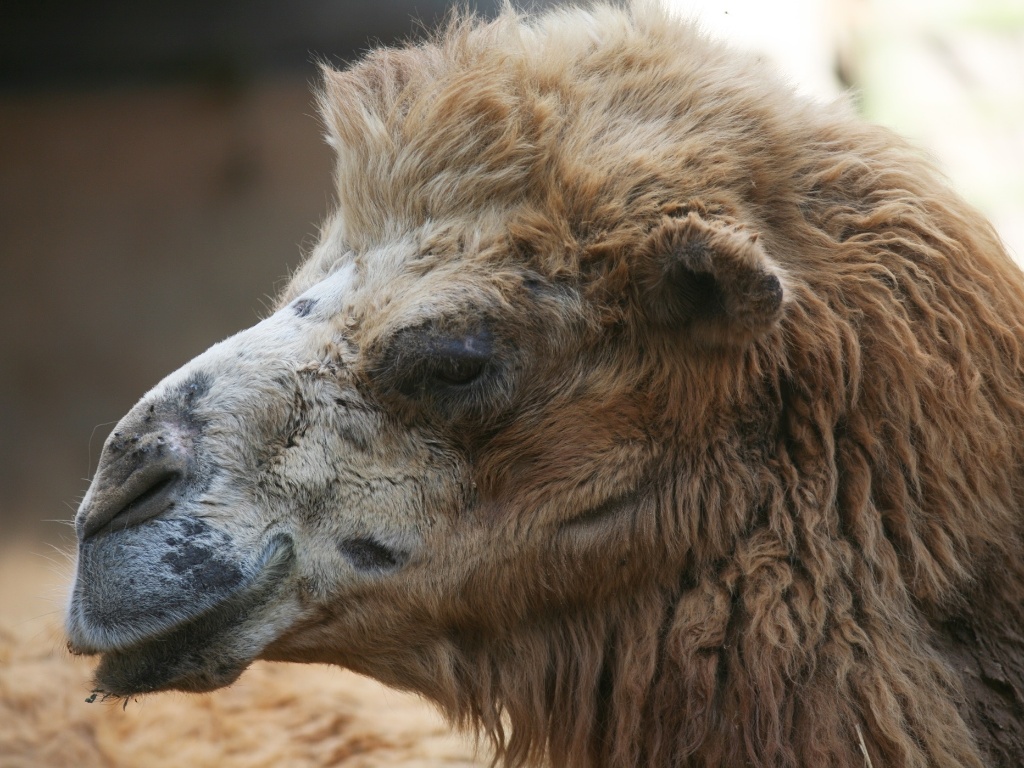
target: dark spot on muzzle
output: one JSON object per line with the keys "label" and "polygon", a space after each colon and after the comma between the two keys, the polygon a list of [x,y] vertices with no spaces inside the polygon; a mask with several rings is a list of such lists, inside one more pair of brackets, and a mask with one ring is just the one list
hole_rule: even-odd
{"label": "dark spot on muzzle", "polygon": [[241,578],[241,572],[235,563],[223,559],[218,552],[205,543],[197,543],[172,536],[167,538],[166,543],[173,548],[161,557],[160,562],[169,566],[173,573],[190,582],[198,582],[206,587],[232,589],[238,584]]}
{"label": "dark spot on muzzle", "polygon": [[200,372],[195,372],[183,382],[171,390],[167,395],[157,406],[158,415],[169,421],[176,420],[190,426],[200,427],[205,425],[205,420],[199,419],[196,412],[198,403],[204,396],[208,394],[212,386],[212,380],[210,376]]}

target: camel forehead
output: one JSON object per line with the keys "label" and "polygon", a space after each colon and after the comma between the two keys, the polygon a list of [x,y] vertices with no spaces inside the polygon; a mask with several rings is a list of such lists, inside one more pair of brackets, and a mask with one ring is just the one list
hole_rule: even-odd
{"label": "camel forehead", "polygon": [[354,259],[348,254],[334,264],[331,273],[318,282],[307,288],[290,304],[294,314],[300,317],[325,317],[338,314],[351,304],[359,287],[363,281],[356,267]]}

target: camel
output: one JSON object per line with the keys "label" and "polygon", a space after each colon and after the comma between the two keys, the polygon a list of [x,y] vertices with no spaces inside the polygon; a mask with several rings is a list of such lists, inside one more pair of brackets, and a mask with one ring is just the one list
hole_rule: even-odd
{"label": "camel", "polygon": [[114,427],[76,519],[78,564],[65,627],[74,653],[99,655],[96,695],[121,698],[167,690],[206,691],[232,684],[255,659],[339,665],[432,700],[454,725],[483,733],[504,766],[1009,766],[1024,762],[1022,607],[1024,603],[1024,279],[988,223],[950,190],[918,152],[887,130],[861,122],[845,104],[821,105],[798,95],[754,60],[715,43],[655,5],[639,3],[482,20],[460,16],[426,43],[375,51],[347,70],[324,69],[320,102],[328,139],[336,151],[336,207],[269,317],[201,354],[158,384]]}

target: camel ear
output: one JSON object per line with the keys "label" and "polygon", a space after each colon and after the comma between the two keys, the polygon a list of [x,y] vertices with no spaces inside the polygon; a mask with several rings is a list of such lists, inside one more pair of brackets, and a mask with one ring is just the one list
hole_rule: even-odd
{"label": "camel ear", "polygon": [[682,216],[664,217],[647,238],[642,249],[639,285],[641,304],[653,322],[687,331],[699,343],[711,346],[743,344],[757,338],[775,326],[782,314],[785,291],[780,269],[762,248],[757,235],[732,222],[705,217],[691,209]]}

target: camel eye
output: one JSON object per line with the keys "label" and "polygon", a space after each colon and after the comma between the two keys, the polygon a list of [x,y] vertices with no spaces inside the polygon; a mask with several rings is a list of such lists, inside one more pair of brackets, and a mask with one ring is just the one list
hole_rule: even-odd
{"label": "camel eye", "polygon": [[429,357],[425,361],[425,373],[440,384],[455,387],[468,385],[483,374],[491,355],[491,347],[489,334],[478,334],[473,336],[457,339],[448,339],[442,340],[429,350]]}
{"label": "camel eye", "polygon": [[494,345],[492,334],[487,328],[481,327],[468,331],[455,332],[430,324],[404,329],[396,334],[377,372],[390,387],[407,397],[420,398],[427,396],[457,397],[459,392],[468,392],[480,380],[486,377],[493,365]]}
{"label": "camel eye", "polygon": [[470,383],[482,373],[484,365],[475,361],[470,362],[459,360],[461,361],[450,361],[443,366],[438,368],[433,374],[435,379],[441,383],[451,386],[462,386]]}

